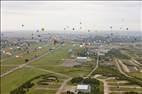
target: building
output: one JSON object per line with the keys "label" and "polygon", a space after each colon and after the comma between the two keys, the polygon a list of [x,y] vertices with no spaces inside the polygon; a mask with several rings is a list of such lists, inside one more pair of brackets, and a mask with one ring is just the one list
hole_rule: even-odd
{"label": "building", "polygon": [[99,49],[98,54],[101,56],[106,55],[104,54],[108,53],[109,50],[107,49]]}
{"label": "building", "polygon": [[83,85],[77,85],[77,92],[88,93],[92,92],[91,91],[91,86],[89,85],[85,85],[81,84]]}
{"label": "building", "polygon": [[77,57],[76,60],[78,62],[82,62],[80,63],[84,62],[87,62],[87,57]]}

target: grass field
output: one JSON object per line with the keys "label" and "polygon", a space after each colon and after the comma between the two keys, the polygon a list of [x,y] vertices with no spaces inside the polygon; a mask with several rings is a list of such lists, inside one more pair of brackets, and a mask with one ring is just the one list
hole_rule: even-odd
{"label": "grass field", "polygon": [[22,84],[23,83],[32,78],[41,74],[45,74],[46,72],[36,70],[27,68],[23,67],[25,68],[23,68],[12,73],[6,76],[1,78],[1,87],[2,85],[1,90],[1,94],[9,94],[10,91],[16,88]]}
{"label": "grass field", "polygon": [[48,91],[48,94],[55,94],[58,89],[61,85],[65,79],[68,79],[66,77],[62,77],[58,75],[53,74],[49,74],[52,75],[53,77],[53,75],[57,77],[58,81],[59,82],[54,81],[52,82],[48,82],[48,85],[41,85],[37,84],[39,80],[40,82],[42,79],[43,78],[39,78],[33,81],[32,81],[35,85],[29,90],[30,91],[26,93],[29,94],[45,94],[43,93],[47,94]]}
{"label": "grass field", "polygon": [[[53,46],[46,45],[41,45],[42,48],[42,46],[44,47],[43,48],[39,50],[35,51],[31,51],[28,55],[28,53],[23,53],[25,52],[21,51],[22,55],[22,57],[17,58],[13,56],[8,58],[5,60],[1,62],[1,73],[3,73],[11,69],[12,68],[13,68],[21,64],[25,63],[25,59],[29,59],[29,60],[33,59],[35,55],[38,55],[39,56],[48,51],[49,48]],[[35,44],[34,46],[33,44],[34,47],[32,49],[36,48],[35,47]],[[39,46],[40,46],[40,45],[36,45],[36,47]]]}
{"label": "grass field", "polygon": [[128,74],[134,77],[136,77],[142,79],[142,73],[140,72],[132,72]]}
{"label": "grass field", "polygon": [[[1,86],[2,84],[1,93],[4,94],[8,94],[10,90],[14,89],[15,88],[24,82],[32,77],[39,75],[46,72],[42,71],[31,69],[28,68],[28,69],[25,67],[12,73],[6,76],[1,78],[1,83],[2,81]],[[46,58],[45,56],[44,58]],[[34,61],[33,63],[35,63]]]}
{"label": "grass field", "polygon": [[[69,67],[63,66],[64,60],[69,59],[71,58],[71,54],[69,52],[69,48],[70,50],[71,48],[76,55],[77,51],[81,51],[83,49],[78,46],[73,47],[71,43],[70,45],[69,43],[64,45],[55,45],[60,47],[52,51],[47,55],[29,64],[21,69],[18,70],[6,76],[1,78],[2,83],[0,84],[4,87],[1,88],[1,93],[3,94],[7,94],[12,90],[16,88],[28,80],[34,77],[39,75],[44,74],[50,73],[50,71],[55,73],[60,73],[60,74],[72,77],[85,76],[94,68],[96,60],[94,56],[92,61],[85,63],[78,67]],[[100,64],[99,66],[93,74],[101,74],[105,76],[106,77],[115,77],[120,78],[119,80],[117,79],[106,80],[109,82],[109,85],[116,86],[118,81],[128,81],[123,79],[127,77],[125,77],[120,73],[115,65],[107,66],[105,64],[103,65]],[[58,76],[58,77],[63,80],[60,83],[49,86],[40,86],[36,85],[30,89],[28,93],[26,94],[55,94],[55,93],[65,78],[63,78],[63,79]],[[41,55],[50,50],[48,49],[54,46],[50,45],[46,45],[48,46],[42,45],[40,46],[44,46],[44,47],[36,52],[32,52],[29,54],[25,54],[24,58],[28,58],[32,58],[35,54]],[[22,63],[20,57],[19,60],[11,57],[6,63],[2,62],[2,65],[17,65],[25,63],[23,58],[23,61]],[[117,90],[128,91],[137,91],[141,92],[141,89],[129,88],[121,88],[117,89],[117,87],[111,87],[110,89],[113,91]],[[16,66],[1,66],[3,72],[4,72]],[[141,74],[137,72],[133,72],[128,75],[134,76],[141,79]],[[122,86],[133,85],[134,87],[134,84],[132,84],[128,82],[129,83],[124,83],[118,85]],[[102,94],[103,94],[103,83],[101,83],[100,87]],[[130,64],[127,60],[123,59],[122,60],[126,61],[126,64]],[[45,89],[40,89],[42,88],[47,88]]]}
{"label": "grass field", "polygon": [[[1,94],[8,94],[9,92],[17,87],[26,81],[32,78],[33,77],[38,76],[38,75],[47,73],[49,72],[39,70],[37,69],[36,68],[36,67],[41,69],[48,70],[64,74],[71,76],[77,76],[82,75],[80,76],[84,75],[83,76],[89,73],[91,70],[90,66],[86,67],[88,66],[84,66],[77,68],[67,68],[63,66],[60,65],[63,63],[63,60],[70,57],[68,53],[68,49],[72,48],[71,47],[71,45],[66,45],[63,47],[61,47],[45,56],[38,60],[28,65],[34,67],[35,67],[35,68],[25,67],[7,75],[7,76],[1,78],[1,83],[2,87],[1,88]],[[45,93],[47,94],[47,90],[37,90],[31,89],[32,90],[28,93],[30,94],[41,94],[39,93],[43,94]],[[50,90],[49,92],[48,90],[48,94],[54,94],[55,92],[54,90]],[[16,61],[15,65],[17,63]],[[74,47],[77,48],[79,47]]]}

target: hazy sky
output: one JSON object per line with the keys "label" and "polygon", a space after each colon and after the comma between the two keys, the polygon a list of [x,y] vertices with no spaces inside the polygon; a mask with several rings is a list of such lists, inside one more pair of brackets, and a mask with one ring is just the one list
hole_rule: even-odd
{"label": "hazy sky", "polygon": [[[120,27],[123,27],[123,30],[128,27],[130,31],[142,29],[140,26],[141,26],[142,19],[142,2],[138,1],[18,1],[2,1],[1,4],[1,27],[2,31],[9,30],[35,30],[39,29],[43,27],[48,30],[62,30],[66,26],[70,26],[70,29],[67,29],[71,30],[74,26],[78,31],[80,26],[82,26],[84,31],[85,30],[89,29],[92,30],[107,30],[111,29],[108,27],[112,26],[114,30],[120,30]],[[22,24],[26,25],[22,29]],[[82,25],[80,25],[80,22],[82,22]]]}

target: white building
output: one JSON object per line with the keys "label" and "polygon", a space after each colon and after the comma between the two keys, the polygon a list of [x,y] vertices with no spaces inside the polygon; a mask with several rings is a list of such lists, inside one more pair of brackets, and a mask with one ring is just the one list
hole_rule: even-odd
{"label": "white building", "polygon": [[8,52],[4,53],[7,55],[10,55],[11,57],[12,53]]}
{"label": "white building", "polygon": [[77,92],[90,93],[91,91],[91,86],[89,85],[77,85]]}
{"label": "white building", "polygon": [[42,49],[43,48],[39,46],[38,49]]}
{"label": "white building", "polygon": [[78,62],[87,62],[87,57],[77,57],[76,60]]}

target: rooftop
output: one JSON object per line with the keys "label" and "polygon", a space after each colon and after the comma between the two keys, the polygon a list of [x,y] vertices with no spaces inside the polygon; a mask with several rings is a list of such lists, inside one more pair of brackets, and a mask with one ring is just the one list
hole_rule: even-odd
{"label": "rooftop", "polygon": [[77,59],[87,59],[87,57],[77,57]]}
{"label": "rooftop", "polygon": [[89,89],[89,85],[77,85],[77,89],[80,90],[81,89],[85,90]]}

